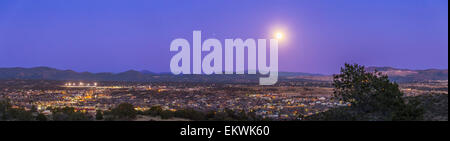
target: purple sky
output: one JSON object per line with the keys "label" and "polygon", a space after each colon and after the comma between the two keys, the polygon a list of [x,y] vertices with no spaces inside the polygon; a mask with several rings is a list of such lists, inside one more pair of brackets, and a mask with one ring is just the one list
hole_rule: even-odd
{"label": "purple sky", "polygon": [[144,69],[157,72],[169,72],[169,62],[174,53],[169,52],[170,42],[176,38],[185,38],[192,41],[192,30],[202,30],[202,38],[217,38],[222,41],[226,38],[270,38],[274,33],[274,28],[284,28],[286,38],[279,46],[279,71],[289,71],[331,74],[338,72],[344,62],[357,63],[369,66],[388,66],[413,69],[448,68],[448,0],[294,0],[290,1],[278,0],[223,0],[219,1],[195,0],[164,0],[157,1],[141,0],[80,0],[66,1],[44,0],[0,0],[0,67],[23,67],[46,66],[62,69],[72,69],[76,71],[107,72],[119,72],[131,69],[142,70]]}

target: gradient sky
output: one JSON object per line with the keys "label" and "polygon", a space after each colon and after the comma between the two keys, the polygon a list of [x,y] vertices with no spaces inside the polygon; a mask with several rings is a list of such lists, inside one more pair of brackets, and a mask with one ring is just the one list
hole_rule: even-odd
{"label": "gradient sky", "polygon": [[285,30],[286,39],[280,42],[279,55],[279,71],[292,71],[330,74],[338,72],[344,62],[357,63],[369,66],[388,66],[413,69],[448,68],[448,0],[442,0],[266,0],[221,0],[217,1],[197,0],[121,0],[9,0],[0,0],[0,67],[23,67],[46,66],[62,69],[71,69],[77,71],[106,72],[119,72],[131,69],[142,70],[144,69],[157,72],[168,72],[170,60],[174,53],[169,52],[170,42],[176,38],[185,38],[192,41],[192,30],[202,30],[202,38],[217,38],[222,41],[226,38],[271,38],[277,28]]}

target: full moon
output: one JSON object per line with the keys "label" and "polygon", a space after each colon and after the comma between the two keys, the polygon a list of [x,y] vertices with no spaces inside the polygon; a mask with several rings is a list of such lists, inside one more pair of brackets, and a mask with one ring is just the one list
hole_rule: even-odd
{"label": "full moon", "polygon": [[277,32],[275,35],[276,39],[282,39],[283,38],[283,34],[281,32]]}

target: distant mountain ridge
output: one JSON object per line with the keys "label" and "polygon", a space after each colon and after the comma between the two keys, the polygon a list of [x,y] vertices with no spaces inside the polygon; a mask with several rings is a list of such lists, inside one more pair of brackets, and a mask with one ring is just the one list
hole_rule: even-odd
{"label": "distant mountain ridge", "polygon": [[[15,67],[13,68],[0,68],[0,79],[32,79],[55,80],[74,80],[97,81],[135,81],[158,82],[258,82],[260,75],[256,74],[257,75],[199,75],[173,75],[170,73],[156,73],[146,70],[139,71],[131,70],[119,73],[114,73],[104,72],[100,73],[82,72],[76,72],[72,70],[63,70],[47,67],[41,67],[27,68]],[[398,69],[390,67],[367,67],[367,71],[374,71],[375,69],[390,76],[391,80],[402,82],[416,81],[431,80],[448,80],[448,70],[431,69],[425,70],[418,70]],[[280,79],[287,78],[291,78],[329,81],[329,79],[324,79],[327,75],[316,74],[296,72],[279,72]]]}
{"label": "distant mountain ridge", "polygon": [[419,70],[401,69],[389,67],[367,67],[366,70],[369,71],[374,71],[376,70],[384,74],[388,75],[390,79],[399,82],[421,81],[428,80],[448,80],[448,69],[433,69]]}

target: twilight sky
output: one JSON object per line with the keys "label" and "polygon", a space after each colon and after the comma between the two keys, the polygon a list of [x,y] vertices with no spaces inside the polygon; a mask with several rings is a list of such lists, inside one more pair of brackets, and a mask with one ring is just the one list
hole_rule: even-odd
{"label": "twilight sky", "polygon": [[50,0],[0,0],[0,67],[25,67],[46,66],[62,69],[71,69],[77,71],[106,72],[119,72],[131,69],[140,70],[144,69],[157,72],[169,72],[169,62],[174,53],[169,52],[169,45],[174,38],[186,38],[192,43],[192,30],[202,30],[202,39],[217,38],[224,44],[224,38],[271,38],[276,31],[283,31],[286,38],[279,43],[279,71],[309,72],[329,74],[338,72],[340,67],[346,62],[362,64],[368,66],[390,66],[399,68],[420,69],[437,68],[448,69],[448,0],[284,0],[220,0],[216,1],[196,0],[67,0],[60,1]]}

